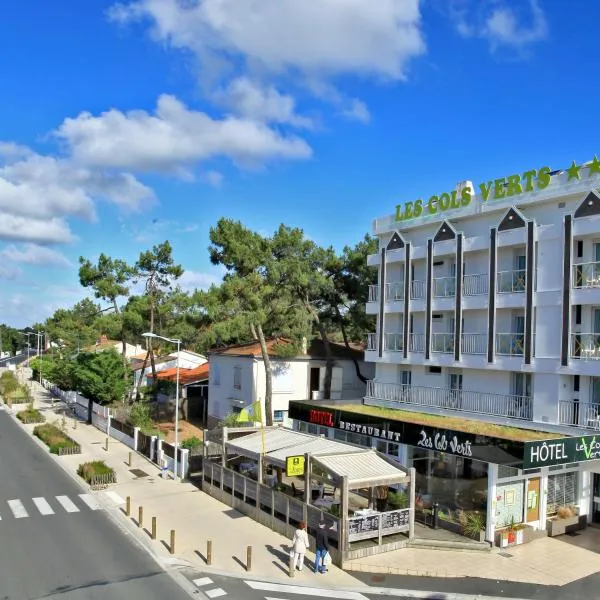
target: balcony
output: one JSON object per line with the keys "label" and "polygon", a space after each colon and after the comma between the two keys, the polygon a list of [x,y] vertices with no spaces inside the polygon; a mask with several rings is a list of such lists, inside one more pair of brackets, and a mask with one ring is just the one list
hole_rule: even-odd
{"label": "balcony", "polygon": [[500,271],[497,275],[497,289],[498,293],[521,293],[525,292],[526,282],[526,270],[515,270],[513,271]]}
{"label": "balcony", "polygon": [[488,293],[488,276],[487,272],[482,274],[471,274],[463,276],[463,296],[471,296],[484,295]]}
{"label": "balcony", "polygon": [[368,302],[377,302],[379,299],[379,285],[369,285],[368,294]]}
{"label": "balcony", "polygon": [[394,282],[386,284],[385,295],[386,301],[400,301],[404,299],[404,284],[401,282]]}
{"label": "balcony", "polygon": [[559,401],[559,423],[563,425],[571,425],[593,429],[600,430],[600,403],[586,403],[571,401]]}
{"label": "balcony", "polygon": [[421,333],[409,333],[409,352],[423,353],[425,348],[425,334]]}
{"label": "balcony", "polygon": [[600,333],[575,333],[571,335],[571,357],[584,360],[600,360]]}
{"label": "balcony", "polygon": [[411,299],[421,299],[425,297],[426,282],[421,280],[416,281],[411,281]]}
{"label": "balcony", "polygon": [[384,333],[384,347],[385,351],[400,352],[403,350],[403,333]]}
{"label": "balcony", "polygon": [[432,333],[432,347],[431,345],[432,352],[439,353],[454,353],[454,333]]}
{"label": "balcony", "polygon": [[492,393],[460,390],[445,388],[435,388],[389,383],[385,383],[368,380],[365,399],[381,401],[391,408],[400,408],[404,404],[453,410],[527,420],[533,420],[533,399],[528,396],[505,395]]}
{"label": "balcony", "polygon": [[507,356],[523,356],[524,352],[524,333],[496,333],[496,354]]}
{"label": "balcony", "polygon": [[456,277],[442,277],[440,278],[433,278],[433,296],[437,298],[454,297],[456,288]]}
{"label": "balcony", "polygon": [[484,355],[487,353],[487,333],[463,333],[461,341],[461,350],[463,354]]}
{"label": "balcony", "polygon": [[573,279],[572,284],[573,288],[581,289],[586,288],[600,288],[600,262],[590,262],[573,265]]}
{"label": "balcony", "polygon": [[368,333],[367,336],[367,351],[376,351],[377,349],[377,334],[375,333]]}

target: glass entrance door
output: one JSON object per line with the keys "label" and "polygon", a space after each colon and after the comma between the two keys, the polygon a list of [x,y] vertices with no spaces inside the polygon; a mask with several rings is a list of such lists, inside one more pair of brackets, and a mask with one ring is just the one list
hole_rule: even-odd
{"label": "glass entrance door", "polygon": [[600,524],[600,474],[593,474],[593,501],[592,522],[596,524]]}

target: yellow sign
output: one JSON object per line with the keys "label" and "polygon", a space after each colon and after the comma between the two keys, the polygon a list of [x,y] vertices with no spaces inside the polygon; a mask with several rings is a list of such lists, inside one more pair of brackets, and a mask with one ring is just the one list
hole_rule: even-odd
{"label": "yellow sign", "polygon": [[290,456],[286,457],[286,476],[290,477],[293,476],[300,476],[304,475],[305,471],[305,459],[304,455],[299,455],[297,456]]}

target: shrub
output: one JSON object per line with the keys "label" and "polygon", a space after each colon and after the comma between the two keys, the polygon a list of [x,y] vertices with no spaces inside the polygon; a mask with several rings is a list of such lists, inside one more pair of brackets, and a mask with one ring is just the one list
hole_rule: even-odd
{"label": "shrub", "polygon": [[388,494],[387,501],[389,505],[395,509],[401,509],[408,508],[409,504],[408,495],[405,493],[400,491],[396,492],[390,490]]}
{"label": "shrub", "polygon": [[60,450],[63,448],[78,448],[78,444],[73,440],[67,436],[55,426],[51,424],[45,424],[34,427],[33,434],[43,441],[48,446],[51,453],[60,454]]}
{"label": "shrub", "polygon": [[181,447],[184,449],[193,450],[197,448],[202,446],[202,441],[199,437],[195,436],[194,436],[184,440],[181,444]]}
{"label": "shrub", "polygon": [[24,423],[32,423],[37,422],[41,423],[45,421],[45,417],[36,409],[30,405],[27,409],[20,411],[16,415],[18,419]]}
{"label": "shrub", "polygon": [[465,534],[469,536],[477,536],[481,531],[485,530],[486,524],[486,519],[485,514],[473,511],[472,512],[462,513],[465,515],[464,524],[461,521],[461,525]]}
{"label": "shrub", "polygon": [[76,473],[85,480],[89,484],[94,484],[98,479],[102,479],[104,483],[116,482],[116,479],[114,470],[102,461],[93,461],[81,464],[80,464]]}
{"label": "shrub", "polygon": [[557,510],[557,518],[561,519],[565,519],[573,517],[575,514],[575,512],[571,506],[560,506]]}

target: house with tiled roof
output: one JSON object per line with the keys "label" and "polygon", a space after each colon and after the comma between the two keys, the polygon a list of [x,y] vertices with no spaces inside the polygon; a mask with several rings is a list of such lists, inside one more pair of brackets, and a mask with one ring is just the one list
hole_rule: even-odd
{"label": "house with tiled roof", "polygon": [[[142,368],[144,369],[141,381],[141,388],[150,384],[152,380],[152,367],[149,359],[144,363],[146,356],[146,351],[145,351],[134,357],[132,368],[135,378],[135,388],[140,380],[140,372]],[[180,350],[179,355],[180,378],[182,373],[193,370],[198,367],[207,363],[207,359],[204,355],[187,350]],[[163,373],[175,373],[177,365],[178,352],[176,351],[169,354],[160,356],[155,356],[154,362],[157,375],[157,379],[168,379],[168,376],[163,376]]]}
{"label": "house with tiled roof", "polygon": [[[106,335],[102,335],[99,339],[97,339],[95,344],[83,348],[83,351],[94,353],[106,351],[112,349],[116,350],[119,354],[123,354],[123,345],[121,341],[109,339]],[[134,345],[126,342],[125,347],[125,356],[130,359],[142,351],[143,349],[141,345]]]}
{"label": "house with tiled roof", "polygon": [[[266,375],[259,342],[254,341],[216,349],[208,353],[210,373],[208,389],[208,412],[210,425],[232,413],[236,413],[261,399],[264,415],[264,402]],[[272,408],[274,421],[288,424],[287,413],[290,400],[324,399],[327,356],[324,343],[319,338],[304,344],[298,356],[282,358],[278,354],[276,346],[290,344],[289,340],[281,338],[269,338],[267,342],[273,376]],[[374,366],[364,362],[364,348],[360,345],[351,345],[349,349],[343,344],[330,342],[330,348],[333,361],[331,391],[331,399],[364,397],[365,385],[357,375],[354,360],[358,364],[361,374],[368,379],[373,376]]]}

